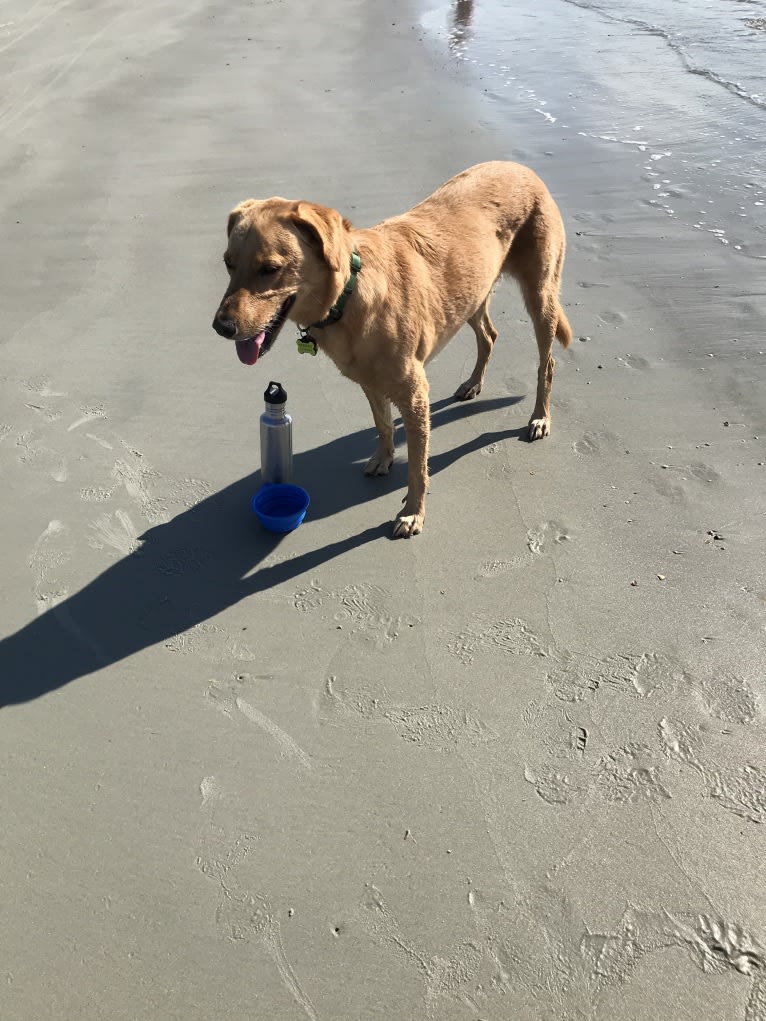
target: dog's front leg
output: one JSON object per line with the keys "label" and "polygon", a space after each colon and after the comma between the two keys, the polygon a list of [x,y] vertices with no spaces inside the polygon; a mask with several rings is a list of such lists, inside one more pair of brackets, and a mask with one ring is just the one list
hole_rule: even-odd
{"label": "dog's front leg", "polygon": [[363,387],[371,408],[378,436],[378,442],[376,451],[366,464],[364,470],[365,474],[371,476],[380,476],[388,474],[394,457],[394,433],[392,416],[391,401],[386,397],[366,387]]}
{"label": "dog's front leg", "polygon": [[419,365],[408,381],[406,391],[395,401],[400,411],[407,438],[408,460],[408,490],[404,506],[395,519],[393,537],[408,537],[422,532],[425,513],[425,500],[428,478],[428,453],[430,426],[430,410],[428,398],[429,389],[423,368]]}

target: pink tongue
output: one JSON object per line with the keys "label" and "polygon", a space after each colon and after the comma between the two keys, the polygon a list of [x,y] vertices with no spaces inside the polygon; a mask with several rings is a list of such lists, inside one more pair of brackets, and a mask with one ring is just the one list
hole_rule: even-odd
{"label": "pink tongue", "polygon": [[257,336],[241,341],[236,341],[237,354],[241,362],[247,365],[253,365],[257,362],[261,348],[265,339],[265,332],[261,331]]}

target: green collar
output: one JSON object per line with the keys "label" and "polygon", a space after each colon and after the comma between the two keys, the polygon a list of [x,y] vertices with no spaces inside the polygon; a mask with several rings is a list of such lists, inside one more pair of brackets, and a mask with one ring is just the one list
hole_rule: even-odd
{"label": "green collar", "polygon": [[361,257],[355,248],[350,257],[350,274],[338,299],[331,308],[327,316],[322,320],[312,324],[307,328],[299,327],[300,335],[297,341],[299,353],[310,353],[315,355],[317,351],[316,342],[309,336],[309,331],[315,329],[322,329],[337,322],[341,319],[346,303],[356,287],[358,274],[362,266]]}
{"label": "green collar", "polygon": [[355,289],[357,282],[357,275],[361,268],[361,259],[355,248],[350,257],[350,275],[344,286],[344,289],[326,317],[319,322],[312,324],[310,328],[322,328],[335,323],[341,319],[343,311],[348,299]]}

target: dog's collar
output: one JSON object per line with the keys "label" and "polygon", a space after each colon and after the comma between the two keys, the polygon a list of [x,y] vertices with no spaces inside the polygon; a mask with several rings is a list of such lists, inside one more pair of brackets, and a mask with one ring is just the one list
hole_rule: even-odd
{"label": "dog's collar", "polygon": [[362,266],[362,262],[358,251],[354,248],[350,257],[350,274],[339,297],[323,320],[313,323],[308,328],[299,327],[300,333],[297,343],[299,353],[317,354],[317,345],[315,340],[310,336],[309,331],[315,329],[322,329],[339,321],[342,317],[345,306],[356,287],[358,274]]}
{"label": "dog's collar", "polygon": [[361,258],[357,250],[353,249],[350,258],[350,274],[341,294],[330,310],[327,316],[321,321],[311,324],[310,329],[317,328],[323,328],[340,320],[345,306],[357,283],[357,277],[362,265]]}

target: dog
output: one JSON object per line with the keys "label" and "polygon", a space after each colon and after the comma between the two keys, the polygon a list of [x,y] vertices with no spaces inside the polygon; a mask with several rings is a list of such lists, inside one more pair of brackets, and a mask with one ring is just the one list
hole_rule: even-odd
{"label": "dog", "polygon": [[555,364],[552,352],[554,338],[567,348],[573,334],[558,297],[565,252],[565,232],[559,209],[543,182],[531,169],[515,163],[498,161],[479,164],[457,175],[409,211],[366,229],[356,229],[334,209],[309,202],[279,198],[243,201],[229,214],[224,261],[231,279],[212,323],[218,335],[235,342],[240,361],[251,365],[271,349],[287,318],[299,324],[304,343],[329,355],[342,374],[361,385],[369,401],[378,436],[377,448],[363,470],[370,476],[387,475],[394,459],[393,403],[399,410],[406,434],[408,454],[408,490],[403,506],[394,523],[394,537],[409,537],[423,530],[428,473],[429,388],[424,367],[467,322],[474,329],[478,357],[470,377],[456,389],[456,400],[474,399],[481,391],[497,332],[488,313],[492,290],[501,274],[517,280],[534,327],[539,353],[536,403],[528,426],[530,441],[549,435],[551,427],[550,397]]}

